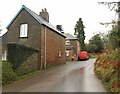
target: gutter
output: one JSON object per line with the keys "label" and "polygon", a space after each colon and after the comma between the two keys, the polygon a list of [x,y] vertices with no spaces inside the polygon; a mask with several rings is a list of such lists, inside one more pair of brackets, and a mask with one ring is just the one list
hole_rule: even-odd
{"label": "gutter", "polygon": [[44,29],[44,68],[46,71],[46,26]]}

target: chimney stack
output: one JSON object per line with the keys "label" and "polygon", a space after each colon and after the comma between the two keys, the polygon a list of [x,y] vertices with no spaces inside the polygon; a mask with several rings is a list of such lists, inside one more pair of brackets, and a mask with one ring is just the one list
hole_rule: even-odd
{"label": "chimney stack", "polygon": [[48,22],[49,22],[49,13],[48,13],[46,8],[42,9],[42,10],[39,15],[45,20]]}

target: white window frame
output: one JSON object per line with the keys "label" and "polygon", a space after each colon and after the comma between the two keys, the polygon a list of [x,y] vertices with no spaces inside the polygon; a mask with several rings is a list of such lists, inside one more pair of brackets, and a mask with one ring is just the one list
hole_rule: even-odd
{"label": "white window frame", "polygon": [[69,51],[66,51],[66,56],[69,56]]}
{"label": "white window frame", "polygon": [[62,56],[62,51],[59,51],[59,58],[63,57]]}
{"label": "white window frame", "polygon": [[28,24],[21,24],[20,27],[20,37],[28,37]]}
{"label": "white window frame", "polygon": [[69,46],[70,44],[70,40],[66,40],[66,45]]}

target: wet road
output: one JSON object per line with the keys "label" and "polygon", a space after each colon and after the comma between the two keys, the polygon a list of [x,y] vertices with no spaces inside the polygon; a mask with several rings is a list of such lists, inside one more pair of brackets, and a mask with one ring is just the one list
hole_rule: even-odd
{"label": "wet road", "polygon": [[53,68],[48,69],[41,73],[38,73],[38,75],[29,79],[23,81],[19,81],[3,87],[3,92],[106,92],[102,85],[101,84],[100,80],[98,80],[93,71],[93,65],[95,61],[95,59],[90,59],[87,61],[79,61],[68,63],[63,65],[57,66]]}

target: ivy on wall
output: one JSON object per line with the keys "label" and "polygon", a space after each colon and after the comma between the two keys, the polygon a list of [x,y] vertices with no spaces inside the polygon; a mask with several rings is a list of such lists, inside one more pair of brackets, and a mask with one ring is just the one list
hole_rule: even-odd
{"label": "ivy on wall", "polygon": [[33,49],[34,48],[27,47],[23,45],[15,44],[9,44],[7,45],[8,51],[8,57],[7,55],[8,61],[12,63],[12,66],[13,70],[17,72],[18,74],[19,76],[19,74],[22,75],[26,73],[27,71],[27,73],[35,69],[37,69],[37,50]]}

